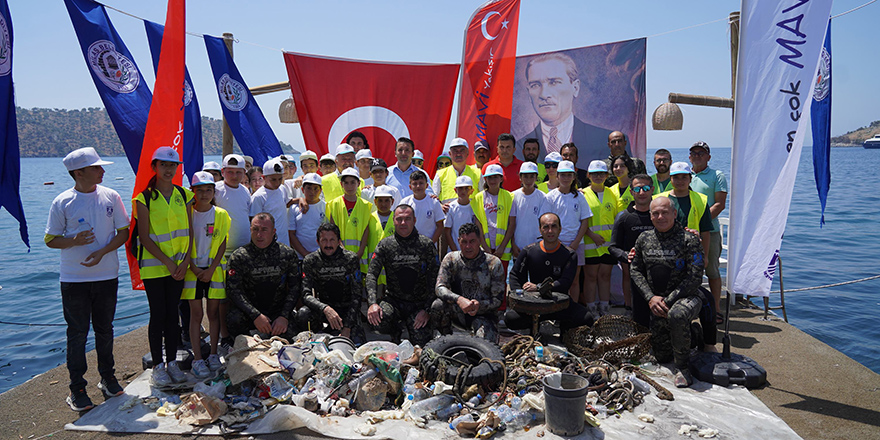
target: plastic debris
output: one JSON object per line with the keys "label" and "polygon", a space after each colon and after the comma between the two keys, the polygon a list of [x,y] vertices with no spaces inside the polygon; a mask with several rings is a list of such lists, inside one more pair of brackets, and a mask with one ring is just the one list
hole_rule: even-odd
{"label": "plastic debris", "polygon": [[227,406],[225,402],[219,399],[196,392],[190,395],[181,404],[176,416],[182,423],[186,423],[192,425],[203,425],[211,423],[215,421],[227,412]]}
{"label": "plastic debris", "polygon": [[644,413],[637,416],[639,420],[640,420],[647,423],[653,423],[654,421],[654,416],[650,414]]}
{"label": "plastic debris", "polygon": [[375,435],[377,429],[375,425],[368,423],[359,426],[354,430],[364,436],[370,436]]}
{"label": "plastic debris", "polygon": [[218,381],[213,384],[209,385],[201,382],[196,384],[193,389],[194,392],[200,392],[206,395],[221,399],[224,397],[226,389],[226,384],[222,381]]}

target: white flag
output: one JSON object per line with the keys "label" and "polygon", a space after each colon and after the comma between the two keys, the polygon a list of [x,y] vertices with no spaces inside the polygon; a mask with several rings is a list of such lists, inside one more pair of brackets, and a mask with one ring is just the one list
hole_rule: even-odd
{"label": "white flag", "polygon": [[832,0],[742,0],[740,38],[737,72],[731,176],[731,207],[729,241],[728,286],[736,294],[768,296],[784,231],[804,138],[809,122],[809,112],[817,65],[832,4]]}

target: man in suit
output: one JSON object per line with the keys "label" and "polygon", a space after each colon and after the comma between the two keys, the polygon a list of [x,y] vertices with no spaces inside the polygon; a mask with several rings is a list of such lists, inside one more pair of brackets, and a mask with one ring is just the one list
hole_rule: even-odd
{"label": "man in suit", "polygon": [[525,71],[530,100],[534,109],[541,121],[535,128],[521,139],[537,138],[540,146],[540,159],[550,152],[560,152],[563,145],[567,143],[574,143],[580,151],[579,160],[576,166],[583,169],[587,168],[590,161],[603,158],[606,154],[606,145],[610,130],[588,124],[575,117],[572,110],[574,98],[578,96],[580,89],[577,66],[569,56],[561,53],[550,53],[535,57],[528,63]]}

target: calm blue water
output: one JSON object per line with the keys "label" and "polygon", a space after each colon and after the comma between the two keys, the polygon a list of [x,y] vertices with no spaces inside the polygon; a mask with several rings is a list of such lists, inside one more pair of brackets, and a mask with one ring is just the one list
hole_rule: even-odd
{"label": "calm blue water", "polygon": [[[819,206],[813,178],[810,149],[804,148],[782,250],[785,288],[791,289],[852,280],[880,273],[876,250],[880,245],[880,223],[876,222],[880,196],[875,179],[863,179],[853,188],[844,188],[845,176],[852,170],[872,170],[880,167],[880,152],[856,148],[832,149],[832,173],[836,180],[829,196],[825,228],[819,229]],[[72,181],[58,158],[22,159],[22,199],[29,225],[32,248],[30,254],[18,238],[18,225],[5,210],[0,213],[0,227],[6,239],[0,241],[0,287],[0,321],[31,323],[63,324],[58,278],[58,251],[47,248],[42,242],[49,204],[58,193],[72,186]],[[875,371],[880,371],[880,326],[873,325],[880,306],[876,293],[880,288],[880,279],[841,287],[787,294],[788,317],[792,324],[839,350]],[[0,324],[0,393],[65,362],[65,327],[20,326]],[[120,249],[119,256],[122,262],[117,317],[128,316],[144,312],[148,306],[144,294],[130,289],[124,255]],[[125,158],[109,158],[116,163],[105,167],[104,185],[117,190],[126,200],[131,193],[134,177]],[[729,177],[730,149],[715,148],[710,165],[725,172]],[[145,325],[148,319],[145,315],[115,322],[116,334],[120,335]],[[674,159],[686,160],[687,149],[671,149]],[[146,352],[147,343],[144,339],[142,347],[125,347]],[[55,181],[55,185],[42,185],[47,181]],[[650,149],[647,157],[652,158],[654,149]],[[771,303],[779,302],[776,294]],[[94,348],[90,338],[88,349]]]}

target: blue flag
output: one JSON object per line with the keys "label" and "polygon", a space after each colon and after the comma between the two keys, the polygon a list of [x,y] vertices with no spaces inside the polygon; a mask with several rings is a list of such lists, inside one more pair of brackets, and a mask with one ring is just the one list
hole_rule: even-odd
{"label": "blue flag", "polygon": [[[185,81],[184,102],[185,106],[183,151],[184,173],[191,182],[194,172],[201,171],[204,163],[203,154],[203,144],[200,109],[188,70],[185,69]],[[159,59],[164,26],[150,21],[146,20],[144,22],[155,72],[158,70]]]}
{"label": "blue flag", "polygon": [[222,38],[205,35],[204,38],[222,110],[228,124],[243,153],[253,157],[256,165],[261,165],[269,158],[283,154],[279,143],[253,96],[244,82],[229,53]]}
{"label": "blue flag", "polygon": [[821,207],[820,227],[825,224],[824,216],[826,202],[831,180],[830,163],[831,135],[830,136],[832,89],[831,34],[831,22],[829,18],[823,48],[820,55],[817,77],[813,93],[813,101],[811,105],[811,127],[812,131],[814,175]]}
{"label": "blue flag", "polygon": [[103,6],[90,0],[65,0],[66,5],[86,62],[98,92],[122,144],[129,162],[135,174],[137,171],[152,95],[129,51],[111,23]]}
{"label": "blue flag", "polygon": [[30,250],[27,225],[20,196],[20,155],[15,106],[12,74],[13,38],[13,30],[11,18],[6,0],[0,0],[0,123],[2,127],[0,131],[0,157],[3,161],[0,165],[0,206],[6,209],[19,223],[20,237]]}

